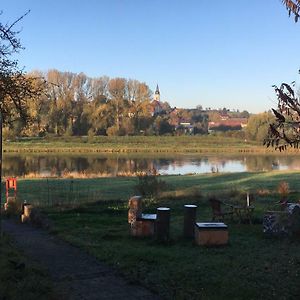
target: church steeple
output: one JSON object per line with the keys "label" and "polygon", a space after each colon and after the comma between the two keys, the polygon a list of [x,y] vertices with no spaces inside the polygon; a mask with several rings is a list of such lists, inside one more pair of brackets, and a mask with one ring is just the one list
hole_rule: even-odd
{"label": "church steeple", "polygon": [[154,100],[159,101],[160,101],[160,93],[158,83],[156,89],[154,96]]}
{"label": "church steeple", "polygon": [[156,89],[155,94],[159,94],[160,96],[160,93],[158,83]]}

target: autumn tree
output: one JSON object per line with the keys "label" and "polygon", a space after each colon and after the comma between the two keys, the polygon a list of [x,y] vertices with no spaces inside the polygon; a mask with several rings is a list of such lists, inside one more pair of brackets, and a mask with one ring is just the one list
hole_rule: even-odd
{"label": "autumn tree", "polygon": [[278,100],[278,105],[276,109],[272,109],[273,113],[275,117],[275,121],[270,124],[268,134],[264,141],[264,143],[267,147],[272,146],[281,151],[286,150],[288,146],[298,148],[300,144],[300,99],[296,94],[293,88],[294,82],[291,87],[291,85],[283,83],[280,87],[274,86],[277,96]]}
{"label": "autumn tree", "polygon": [[292,13],[293,14],[295,18],[295,22],[297,22],[299,18],[300,2],[300,0],[282,0],[282,2],[286,7],[289,13],[289,15],[290,17]]}
{"label": "autumn tree", "polygon": [[135,134],[140,134],[141,131],[145,131],[149,126],[151,121],[150,106],[151,91],[147,85],[136,80],[128,80],[127,86],[128,94],[129,106],[129,110],[128,115],[132,121],[132,126],[133,124]]}
{"label": "autumn tree", "polygon": [[128,99],[126,93],[126,78],[114,78],[109,81],[108,86],[109,96],[110,94],[109,100],[107,104],[107,108],[112,117],[113,123],[108,129],[107,133],[110,135],[121,135],[121,128],[123,119],[125,116],[125,112],[128,105]]}
{"label": "autumn tree", "polygon": [[[283,83],[279,86],[273,85],[277,96],[278,104],[276,109],[272,109],[275,119],[275,121],[270,124],[267,137],[264,139],[264,143],[267,147],[271,146],[281,151],[286,150],[288,146],[296,148],[299,148],[300,138],[300,100],[294,89],[295,82],[291,84]],[[299,18],[300,0],[281,0],[288,10],[290,16],[292,13],[295,17],[295,22],[297,22]]]}
{"label": "autumn tree", "polygon": [[[12,55],[19,52],[22,48],[22,46],[18,37],[19,31],[15,29],[16,26],[27,13],[26,13],[14,22],[10,23],[3,23],[0,19],[0,184],[2,181],[2,128],[3,124],[11,124],[18,119],[24,126],[29,120],[27,109],[27,102],[29,99],[33,99],[40,96],[44,89],[45,82],[43,80],[38,83],[36,82],[37,78],[33,77],[28,77],[18,65],[17,61],[12,59]],[[0,208],[1,206],[1,187],[0,189]],[[4,15],[1,12],[0,16]]]}

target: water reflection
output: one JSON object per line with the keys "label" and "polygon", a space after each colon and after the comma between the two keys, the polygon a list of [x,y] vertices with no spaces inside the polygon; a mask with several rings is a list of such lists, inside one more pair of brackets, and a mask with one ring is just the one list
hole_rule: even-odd
{"label": "water reflection", "polygon": [[225,172],[264,171],[290,169],[300,169],[300,156],[270,156],[265,155],[231,156],[222,156],[178,155],[174,156],[170,155],[161,156],[137,154],[137,155],[67,155],[22,155],[8,154],[4,156],[3,167],[3,176],[59,176],[108,176],[135,175],[141,172],[147,172],[151,170],[155,170],[161,174],[179,174],[200,173]]}

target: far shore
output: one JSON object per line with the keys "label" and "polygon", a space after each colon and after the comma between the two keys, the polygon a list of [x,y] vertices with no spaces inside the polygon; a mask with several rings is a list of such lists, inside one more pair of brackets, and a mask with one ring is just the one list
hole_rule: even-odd
{"label": "far shore", "polygon": [[176,153],[180,154],[193,153],[205,154],[212,153],[241,154],[241,153],[250,154],[298,154],[298,149],[289,149],[283,153],[273,148],[268,148],[257,142],[250,141],[213,135],[206,136],[131,136],[117,137],[99,136],[91,138],[87,137],[63,137],[41,138],[25,138],[14,141],[5,141],[3,145],[3,151],[6,153]]}

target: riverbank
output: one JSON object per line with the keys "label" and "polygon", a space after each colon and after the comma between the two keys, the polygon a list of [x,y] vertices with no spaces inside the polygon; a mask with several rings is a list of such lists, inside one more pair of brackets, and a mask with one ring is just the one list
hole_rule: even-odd
{"label": "riverbank", "polygon": [[[9,153],[134,153],[138,152],[149,153],[268,153],[275,152],[275,149],[267,148],[254,142],[239,139],[222,137],[220,136],[209,135],[207,136],[135,136],[115,137],[99,136],[91,138],[85,137],[72,137],[38,138],[31,139],[27,138],[21,139],[17,141],[4,142],[4,152]],[[295,153],[296,151],[290,150],[285,153]]]}

